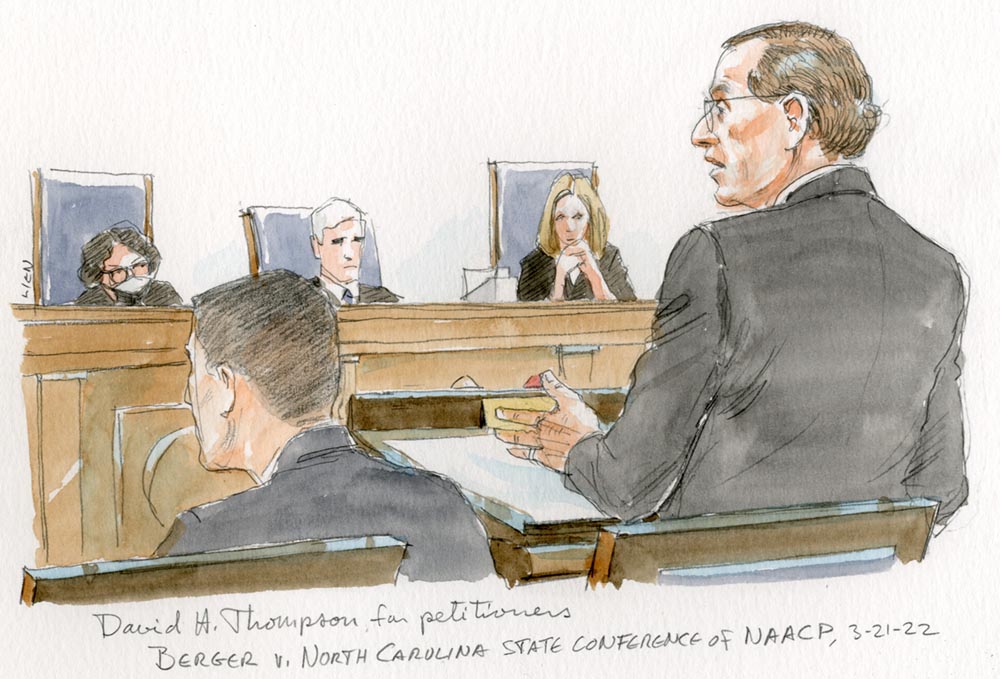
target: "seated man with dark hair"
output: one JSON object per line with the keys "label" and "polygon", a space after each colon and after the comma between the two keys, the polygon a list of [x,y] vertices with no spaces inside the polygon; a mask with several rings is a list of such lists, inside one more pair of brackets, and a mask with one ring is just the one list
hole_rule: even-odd
{"label": "seated man with dark hair", "polygon": [[193,298],[195,326],[187,348],[192,364],[187,397],[192,406],[204,466],[211,470],[244,469],[260,484],[255,488],[181,513],[157,554],[177,555],[246,546],[335,537],[389,535],[408,542],[400,572],[414,580],[479,580],[494,571],[485,532],[473,511],[452,481],[423,471],[401,468],[367,455],[357,447],[346,429],[328,419],[338,388],[337,324],[334,310],[313,284],[288,271],[272,271],[219,286]]}

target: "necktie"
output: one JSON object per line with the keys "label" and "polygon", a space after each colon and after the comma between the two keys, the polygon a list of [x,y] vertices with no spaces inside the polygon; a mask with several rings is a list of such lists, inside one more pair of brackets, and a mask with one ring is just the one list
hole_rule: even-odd
{"label": "necktie", "polygon": [[346,305],[354,305],[354,296],[349,289],[345,291],[342,299],[342,303]]}

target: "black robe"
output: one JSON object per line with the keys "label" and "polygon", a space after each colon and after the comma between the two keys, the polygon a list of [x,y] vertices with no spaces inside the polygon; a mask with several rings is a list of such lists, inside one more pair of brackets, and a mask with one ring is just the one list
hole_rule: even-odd
{"label": "black robe", "polygon": [[[541,248],[537,248],[521,260],[521,273],[518,280],[517,296],[519,301],[540,301],[547,300],[552,292],[556,273],[556,259],[547,255]],[[604,254],[598,261],[598,267],[609,289],[619,301],[634,301],[636,297],[619,251],[615,246],[609,243],[605,248]],[[568,275],[564,288],[564,299],[569,301],[576,300],[594,300],[594,295],[589,280],[581,273],[574,284]]]}

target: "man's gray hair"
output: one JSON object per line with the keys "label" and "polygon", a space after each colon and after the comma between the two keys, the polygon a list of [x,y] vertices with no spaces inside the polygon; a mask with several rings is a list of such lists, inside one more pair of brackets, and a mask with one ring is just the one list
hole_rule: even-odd
{"label": "man's gray hair", "polygon": [[322,241],[323,230],[327,228],[333,228],[342,222],[349,220],[356,220],[361,224],[363,231],[367,230],[366,214],[356,205],[349,200],[338,198],[330,198],[310,214],[312,234],[318,241]]}
{"label": "man's gray hair", "polygon": [[255,276],[247,276],[213,288],[193,298],[194,335],[203,348],[208,367],[227,366],[252,382],[274,415],[285,421],[292,421],[321,410],[330,410],[338,392],[339,368],[336,316],[319,288],[297,275],[286,270],[274,270]]}

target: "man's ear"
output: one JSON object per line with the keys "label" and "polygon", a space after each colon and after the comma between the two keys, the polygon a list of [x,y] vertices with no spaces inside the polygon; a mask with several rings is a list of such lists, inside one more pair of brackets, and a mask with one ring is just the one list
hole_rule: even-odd
{"label": "man's ear", "polygon": [[236,381],[237,377],[230,367],[225,365],[220,365],[217,369],[218,380],[220,391],[219,405],[221,409],[219,414],[226,417],[233,411],[236,399]]}
{"label": "man's ear", "polygon": [[315,236],[316,235],[311,235],[310,240],[314,256],[318,259],[320,258],[319,242]]}
{"label": "man's ear", "polygon": [[786,150],[791,150],[799,146],[808,131],[811,118],[811,113],[808,101],[805,96],[796,91],[785,96],[781,103],[787,123],[788,139]]}

